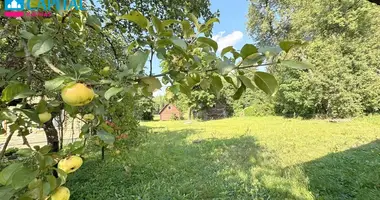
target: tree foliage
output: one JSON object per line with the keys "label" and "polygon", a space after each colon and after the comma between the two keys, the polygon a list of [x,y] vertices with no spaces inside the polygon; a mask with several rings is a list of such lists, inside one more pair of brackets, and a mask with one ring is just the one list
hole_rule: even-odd
{"label": "tree foliage", "polygon": [[[288,56],[297,60],[302,60],[306,59],[314,65],[312,72],[308,71],[291,70],[283,65],[278,65],[269,69],[275,73],[280,83],[279,92],[276,101],[276,111],[287,116],[295,116],[312,117],[316,116],[345,117],[356,116],[365,113],[374,113],[379,111],[380,101],[377,91],[380,86],[379,69],[380,63],[379,56],[380,14],[379,16],[380,7],[365,1],[346,0],[342,1],[328,1],[324,0],[308,1],[289,0],[285,1],[261,1],[252,1],[249,12],[260,18],[249,17],[248,28],[253,36],[261,41],[263,45],[275,43],[282,40],[297,39],[307,39],[308,44],[299,49],[290,51]],[[275,34],[267,34],[263,26],[267,26]],[[262,24],[260,20],[264,20]]]}

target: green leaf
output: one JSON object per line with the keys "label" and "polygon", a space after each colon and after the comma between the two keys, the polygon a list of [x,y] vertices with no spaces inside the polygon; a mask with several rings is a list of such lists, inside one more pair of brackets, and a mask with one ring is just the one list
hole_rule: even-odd
{"label": "green leaf", "polygon": [[27,157],[31,155],[33,152],[33,150],[29,148],[22,148],[24,149],[20,149],[17,151],[17,155],[19,155],[23,157]]}
{"label": "green leaf", "polygon": [[56,188],[57,188],[57,181],[55,177],[51,175],[47,175],[46,178],[46,179],[48,182],[50,186],[50,189],[53,190]]}
{"label": "green leaf", "polygon": [[165,59],[166,51],[166,49],[164,48],[157,48],[156,50],[157,54],[157,58],[163,60],[161,59]]}
{"label": "green leaf", "polygon": [[241,55],[243,59],[244,59],[253,54],[258,53],[258,49],[253,45],[251,44],[247,44],[245,45],[244,45],[240,52]]}
{"label": "green leaf", "polygon": [[229,47],[225,47],[221,52],[221,57],[223,57],[226,53],[234,51],[234,50],[233,46],[227,46]]}
{"label": "green leaf", "polygon": [[174,84],[174,85],[168,88],[170,92],[172,92],[174,94],[178,94],[180,91],[180,85],[177,83]]}
{"label": "green leaf", "polygon": [[200,30],[200,25],[198,19],[194,14],[190,13],[189,12],[188,17],[194,24],[198,31]]}
{"label": "green leaf", "polygon": [[48,111],[48,107],[47,103],[43,98],[38,104],[36,109],[37,113],[43,113]]}
{"label": "green leaf", "polygon": [[162,21],[162,25],[164,26],[168,26],[175,23],[181,23],[177,20],[169,19],[170,20],[166,20]]}
{"label": "green leaf", "polygon": [[35,179],[28,184],[28,189],[33,189],[38,187],[42,185],[42,180],[40,179]]}
{"label": "green leaf", "polygon": [[51,167],[56,164],[56,163],[52,157],[50,156],[44,156],[44,160],[45,166]]}
{"label": "green leaf", "polygon": [[181,24],[185,39],[186,38],[190,38],[195,34],[193,28],[191,26],[190,22],[186,20],[185,20],[181,22]]}
{"label": "green leaf", "polygon": [[85,74],[92,72],[92,69],[88,67],[81,67],[82,68],[79,68],[78,72],[80,72],[78,73],[82,75]]}
{"label": "green leaf", "polygon": [[49,153],[52,148],[50,145],[47,145],[43,146],[43,147],[39,149],[39,152],[43,155],[45,155]]}
{"label": "green leaf", "polygon": [[237,59],[241,56],[240,53],[239,53],[235,50],[231,52],[233,55],[235,60],[236,59]]}
{"label": "green leaf", "polygon": [[206,44],[210,46],[214,49],[215,53],[218,49],[218,45],[217,42],[216,42],[213,40],[209,38],[204,37],[200,37],[196,40],[199,42]]}
{"label": "green leaf", "polygon": [[181,84],[180,87],[180,91],[184,94],[188,96],[192,95],[191,94],[191,87],[190,89],[187,85]]}
{"label": "green leaf", "polygon": [[263,56],[263,55],[259,53],[254,53],[256,54],[253,54],[249,56],[243,60],[242,59],[242,64],[243,66],[247,65],[251,65],[259,63],[264,61],[265,60],[265,56]]}
{"label": "green leaf", "polygon": [[229,83],[232,85],[233,85],[233,87],[237,88],[237,86],[231,77],[227,76],[224,76],[224,79]]}
{"label": "green leaf", "polygon": [[78,112],[78,108],[73,106],[71,106],[65,103],[64,105],[64,109],[71,117],[75,117]]}
{"label": "green leaf", "polygon": [[147,88],[148,92],[153,92],[157,89],[160,89],[162,87],[161,83],[157,78],[153,77],[145,77],[147,78],[142,78],[141,81],[145,84],[149,86]]}
{"label": "green leaf", "polygon": [[14,163],[4,168],[0,173],[0,184],[3,185],[10,185],[12,182],[12,177],[16,171],[23,167],[21,163]]}
{"label": "green leaf", "polygon": [[97,132],[97,136],[105,143],[109,145],[112,145],[113,144],[115,140],[115,136],[110,133],[107,132],[103,130],[98,130]]}
{"label": "green leaf", "polygon": [[28,42],[28,45],[29,49],[34,56],[36,57],[49,51],[54,47],[54,41],[50,36],[46,35],[38,35],[40,36],[35,36],[31,38]]}
{"label": "green leaf", "polygon": [[20,36],[23,38],[28,40],[34,37],[34,34],[31,33],[25,30],[21,30],[20,32]]}
{"label": "green leaf", "polygon": [[87,22],[85,22],[96,30],[99,31],[101,30],[101,23],[99,19],[96,15],[89,15],[87,19]]}
{"label": "green leaf", "polygon": [[285,66],[296,69],[312,69],[313,67],[313,65],[309,63],[299,61],[291,60],[284,60],[286,61],[281,61],[281,64],[285,65]]}
{"label": "green leaf", "polygon": [[113,87],[110,88],[106,91],[104,95],[106,100],[109,100],[112,96],[116,95],[122,91],[123,91],[123,88]]}
{"label": "green leaf", "polygon": [[15,112],[14,114],[14,112],[7,109],[3,110],[1,110],[0,113],[0,120],[7,120],[11,122],[13,122],[17,120],[17,116]]}
{"label": "green leaf", "polygon": [[128,65],[127,65],[129,69],[133,69],[135,72],[139,72],[143,70],[146,63],[148,59],[150,53],[151,52],[147,50],[145,51],[138,51],[128,57]]}
{"label": "green leaf", "polygon": [[266,46],[264,47],[259,48],[258,52],[259,51],[261,53],[268,55],[276,55],[280,53],[281,53],[282,49],[281,48],[277,46],[275,47]]}
{"label": "green leaf", "polygon": [[199,74],[198,74],[192,73],[194,74],[191,74],[186,78],[188,86],[191,88],[195,85],[200,82],[200,78]]}
{"label": "green leaf", "polygon": [[281,49],[285,51],[287,54],[292,48],[303,45],[301,41],[281,41],[279,45]]}
{"label": "green leaf", "polygon": [[57,186],[60,186],[65,184],[67,179],[67,173],[66,173],[62,170],[58,168],[54,168],[58,174],[59,182],[57,179]]}
{"label": "green leaf", "polygon": [[257,87],[269,95],[274,95],[278,90],[278,83],[274,76],[268,73],[264,72],[255,72],[254,79],[253,77],[255,83]]}
{"label": "green leaf", "polygon": [[161,33],[164,29],[164,27],[161,21],[161,20],[154,16],[152,16],[152,22],[155,28],[157,33]]}
{"label": "green leaf", "polygon": [[47,81],[45,81],[45,85],[44,85],[47,90],[51,90],[51,91],[53,90],[60,89],[60,85],[61,87],[67,79],[68,81],[70,78],[65,76],[62,76],[58,77],[54,79]]}
{"label": "green leaf", "polygon": [[220,74],[225,75],[232,71],[235,67],[235,65],[230,62],[225,60],[226,61],[217,60],[216,64],[216,68],[217,67]]}
{"label": "green leaf", "polygon": [[[43,182],[42,187],[43,192],[43,196],[47,196],[54,190],[49,186],[51,185],[47,182]],[[40,189],[39,191],[41,191]],[[39,194],[41,194],[40,192]]]}
{"label": "green leaf", "polygon": [[15,189],[20,189],[26,186],[37,177],[38,173],[38,169],[37,171],[33,171],[25,167],[23,167],[16,171],[12,177],[12,187]]}
{"label": "green leaf", "polygon": [[255,86],[253,84],[250,79],[245,76],[241,75],[242,76],[238,76],[238,77],[247,88],[249,88],[254,91],[255,90]]}
{"label": "green leaf", "polygon": [[25,99],[23,98],[29,97],[35,95],[35,92],[32,91],[28,89],[28,90],[25,91],[16,95],[14,98],[15,99]]}
{"label": "green leaf", "polygon": [[10,186],[3,186],[1,187],[0,188],[0,196],[2,200],[7,200],[11,199],[11,198],[14,194],[17,191],[15,190]]}
{"label": "green leaf", "polygon": [[14,109],[20,111],[26,115],[29,119],[37,123],[40,123],[39,116],[38,118],[38,114],[35,110],[29,109],[20,109],[16,108],[18,109]]}
{"label": "green leaf", "polygon": [[213,89],[215,93],[219,93],[219,91],[223,88],[223,84],[221,79],[220,76],[214,75],[213,77],[212,75],[212,80],[211,84],[212,88]]}
{"label": "green leaf", "polygon": [[178,46],[179,47],[183,50],[186,50],[187,49],[187,45],[185,41],[177,37],[171,37],[171,39],[170,39],[174,45]]}
{"label": "green leaf", "polygon": [[127,14],[120,16],[117,17],[117,20],[123,19],[131,21],[135,23],[139,26],[144,29],[146,29],[149,23],[148,19],[142,15],[139,11],[132,11],[128,14]]}
{"label": "green leaf", "polygon": [[27,97],[33,95],[33,92],[29,90],[28,86],[24,84],[17,82],[16,82],[8,85],[2,92],[2,96],[1,100],[5,102],[8,102],[13,100]]}
{"label": "green leaf", "polygon": [[236,100],[240,99],[240,98],[242,95],[246,90],[246,86],[243,84],[242,84],[233,96],[233,99]]}
{"label": "green leaf", "polygon": [[209,26],[212,25],[212,24],[217,22],[220,23],[219,19],[217,18],[212,18],[208,20],[205,24],[205,26]]}
{"label": "green leaf", "polygon": [[156,45],[159,47],[167,47],[168,45],[172,45],[173,43],[171,40],[167,39],[161,39],[156,41]]}
{"label": "green leaf", "polygon": [[210,82],[208,80],[204,79],[200,82],[200,87],[204,90],[208,90],[210,86]]}

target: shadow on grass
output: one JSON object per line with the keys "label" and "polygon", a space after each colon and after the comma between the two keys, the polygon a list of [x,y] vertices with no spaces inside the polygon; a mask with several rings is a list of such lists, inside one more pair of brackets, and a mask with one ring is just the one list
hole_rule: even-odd
{"label": "shadow on grass", "polygon": [[211,139],[194,142],[186,140],[189,136],[200,132],[190,128],[173,132],[168,131],[159,133],[155,132],[151,133],[145,142],[137,147],[125,152],[119,156],[110,156],[103,162],[94,159],[86,162],[74,175],[70,176],[67,184],[72,193],[71,199],[89,199],[93,200],[100,199],[224,199],[307,199],[308,191],[297,179],[298,174],[290,174],[293,179],[289,179],[288,174],[276,167],[275,162],[265,150],[258,146],[254,138],[250,136],[228,139]]}
{"label": "shadow on grass", "polygon": [[310,188],[317,200],[318,199],[340,200],[347,199],[378,200],[380,199],[380,139],[371,143],[362,146],[337,153],[333,153],[319,159],[306,163],[302,164],[305,172],[309,179]]}

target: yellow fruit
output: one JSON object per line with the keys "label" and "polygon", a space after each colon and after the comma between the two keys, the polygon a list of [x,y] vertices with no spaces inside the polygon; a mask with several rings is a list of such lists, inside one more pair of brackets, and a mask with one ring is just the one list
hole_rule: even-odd
{"label": "yellow fruit", "polygon": [[83,163],[83,161],[81,157],[77,156],[70,156],[70,157],[60,160],[58,164],[58,168],[62,170],[67,173],[71,173],[74,172],[80,168]]}
{"label": "yellow fruit", "polygon": [[51,200],[69,200],[70,196],[70,190],[68,188],[61,186],[57,188],[51,196]]}
{"label": "yellow fruit", "polygon": [[85,85],[81,83],[76,83],[67,86],[62,90],[61,95],[64,102],[72,106],[82,106],[87,104],[91,102],[93,99],[95,95],[94,91]]}
{"label": "yellow fruit", "polygon": [[94,120],[95,116],[92,114],[85,114],[83,117],[83,119],[89,121]]}
{"label": "yellow fruit", "polygon": [[46,112],[39,114],[38,116],[40,120],[41,123],[45,123],[51,119],[52,115],[50,113]]}

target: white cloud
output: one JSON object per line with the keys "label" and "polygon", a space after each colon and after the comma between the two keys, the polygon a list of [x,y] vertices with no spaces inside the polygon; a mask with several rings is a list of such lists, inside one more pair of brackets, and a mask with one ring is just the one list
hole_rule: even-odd
{"label": "white cloud", "polygon": [[220,51],[224,48],[229,46],[233,46],[239,42],[239,41],[243,39],[243,33],[240,31],[233,31],[232,33],[225,36],[223,36],[225,33],[225,31],[221,32],[220,32],[212,37],[212,39],[216,41],[218,44],[218,51]]}

